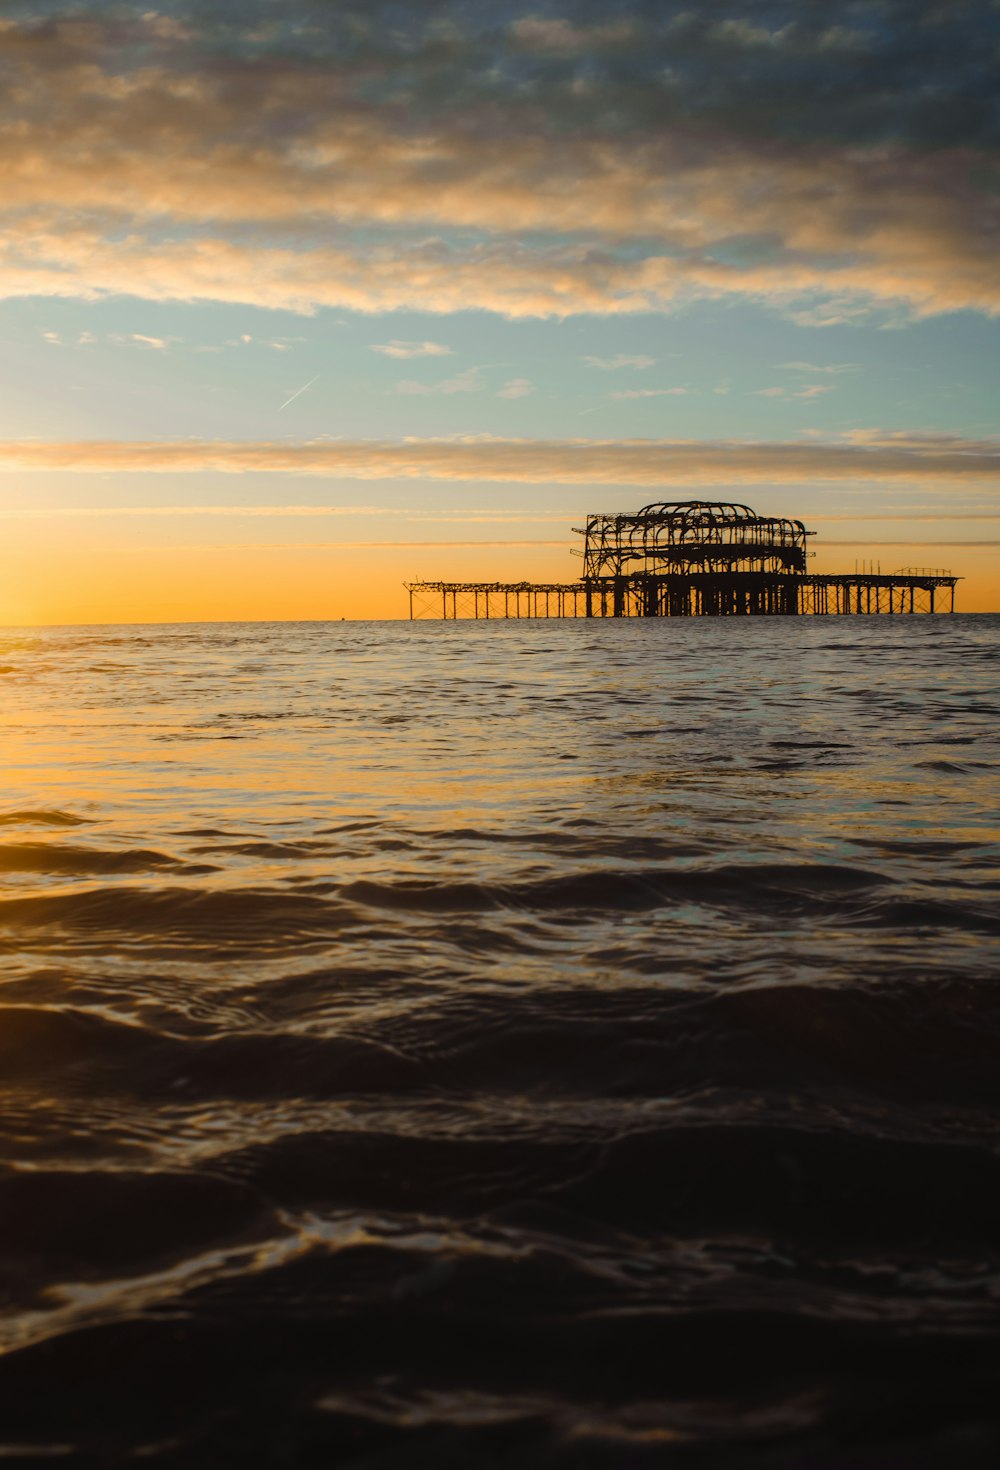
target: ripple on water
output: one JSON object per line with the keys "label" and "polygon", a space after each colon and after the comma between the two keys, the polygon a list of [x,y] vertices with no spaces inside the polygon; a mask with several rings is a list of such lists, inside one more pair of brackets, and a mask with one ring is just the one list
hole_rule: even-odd
{"label": "ripple on water", "polygon": [[994,1465],[999,1452],[1000,1128],[995,688],[1000,618],[936,620],[761,619],[646,623],[359,624],[21,631],[0,639],[4,787],[0,794],[0,1291],[0,1457],[94,1464],[562,1467],[714,1466],[783,1470]]}

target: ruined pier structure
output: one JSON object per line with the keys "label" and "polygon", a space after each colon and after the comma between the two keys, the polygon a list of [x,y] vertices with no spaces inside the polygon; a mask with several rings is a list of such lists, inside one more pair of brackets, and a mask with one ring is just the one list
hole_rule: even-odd
{"label": "ruined pier structure", "polygon": [[582,535],[583,574],[576,583],[407,582],[411,618],[632,617],[775,614],[850,614],[934,612],[954,609],[956,577],[942,569],[909,567],[886,575],[870,566],[852,573],[820,574],[807,571],[809,531],[795,519],[759,516],[745,505],[693,501],[649,504],[636,513],[592,514],[575,534]]}

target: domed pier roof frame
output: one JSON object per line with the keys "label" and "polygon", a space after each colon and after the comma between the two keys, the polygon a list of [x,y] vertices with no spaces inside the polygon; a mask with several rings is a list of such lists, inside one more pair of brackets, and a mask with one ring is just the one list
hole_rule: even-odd
{"label": "domed pier roof frame", "polygon": [[652,574],[708,572],[805,573],[807,558],[807,539],[811,534],[798,519],[760,516],[744,504],[689,501],[652,503],[633,513],[590,514],[583,529],[573,528],[585,538],[584,548],[575,553],[584,557],[584,578],[623,577],[639,572]]}
{"label": "domed pier roof frame", "polygon": [[944,611],[940,594],[950,593],[950,611],[954,611],[957,577],[939,568],[910,568],[884,574],[871,563],[852,573],[807,573],[807,538],[814,535],[797,519],[760,516],[743,504],[690,501],[652,503],[633,513],[590,514],[582,531],[584,549],[573,548],[584,560],[583,575],[574,583],[407,582],[411,618],[633,617],[719,616],[771,614],[895,614]]}

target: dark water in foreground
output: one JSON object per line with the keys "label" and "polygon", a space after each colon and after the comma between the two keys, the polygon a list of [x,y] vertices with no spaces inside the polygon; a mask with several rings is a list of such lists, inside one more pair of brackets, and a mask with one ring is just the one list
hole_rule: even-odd
{"label": "dark water in foreground", "polygon": [[235,625],[0,632],[0,950],[0,1458],[16,1463],[406,1467],[914,1467],[1000,1464],[1000,1028],[997,797],[1000,617],[618,623]]}

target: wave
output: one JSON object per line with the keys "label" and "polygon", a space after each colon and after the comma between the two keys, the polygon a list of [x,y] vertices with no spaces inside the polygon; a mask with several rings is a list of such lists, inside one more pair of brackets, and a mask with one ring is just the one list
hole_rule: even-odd
{"label": "wave", "polygon": [[756,1125],[721,1122],[631,1130],[621,1136],[585,1141],[532,1138],[426,1138],[374,1132],[331,1133],[277,1140],[230,1156],[215,1166],[288,1206],[370,1210],[438,1218],[492,1220],[509,1228],[522,1227],[538,1201],[561,1212],[563,1230],[601,1225],[640,1237],[725,1235],[819,1247],[825,1242],[843,1252],[947,1249],[969,1257],[993,1251],[1000,1222],[1000,1161],[988,1146],[956,1148],[947,1141],[905,1142],[842,1127]]}
{"label": "wave", "polygon": [[149,886],[123,885],[0,899],[0,936],[6,932],[8,945],[17,946],[24,931],[35,931],[37,945],[79,942],[105,946],[112,935],[118,943],[144,942],[149,956],[174,954],[192,944],[214,952],[260,952],[264,949],[327,939],[357,921],[355,913],[337,899],[300,890],[241,888],[202,888],[191,885]]}
{"label": "wave", "polygon": [[81,1280],[111,1271],[116,1278],[181,1260],[211,1244],[224,1241],[229,1246],[268,1235],[277,1226],[273,1206],[247,1184],[234,1179],[189,1170],[171,1174],[119,1170],[79,1169],[71,1171],[38,1170],[0,1175],[0,1211],[3,1217],[6,1290],[29,1302],[53,1280]]}
{"label": "wave", "polygon": [[0,814],[0,826],[15,825],[38,825],[60,827],[70,827],[87,824],[88,819],[74,814],[58,810],[43,810],[18,810]]}
{"label": "wave", "polygon": [[[607,990],[563,986],[517,992],[478,985],[440,995],[377,973],[340,977],[323,971],[311,989],[301,975],[260,994],[255,1007],[227,1006],[225,989],[202,1004],[202,1016],[159,1005],[160,1026],[149,1024],[147,991],[137,993],[134,1022],[72,1006],[5,1005],[1,1010],[0,1053],[7,1078],[44,1079],[49,1088],[78,1069],[88,1084],[144,1095],[325,1096],[421,1089],[456,1096],[576,1098],[587,1103],[590,1124],[600,1117],[600,1106],[624,1098],[679,1098],[713,1089],[829,1099],[835,1106],[860,1097],[984,1106],[1000,1103],[1000,1076],[994,1063],[1000,1043],[1000,1006],[991,980],[849,987],[794,984],[691,990],[619,985]],[[296,996],[311,993],[304,1031]],[[345,1005],[344,984],[358,993]]]}
{"label": "wave", "polygon": [[255,1033],[196,1036],[171,1035],[84,1011],[8,1006],[0,1009],[3,1025],[0,1052],[7,1077],[71,1086],[75,1082],[150,1099],[158,1095],[176,1099],[203,1095],[266,1098],[275,1094],[294,1096],[388,1093],[417,1086],[424,1080],[421,1062],[388,1043],[355,1036],[313,1036],[290,1033]]}
{"label": "wave", "polygon": [[[661,1244],[660,1249],[565,1251],[536,1237],[505,1251],[503,1233],[475,1242],[443,1229],[435,1246],[399,1219],[332,1219],[327,1241],[317,1220],[311,1248],[282,1257],[279,1243],[264,1241],[239,1262],[219,1258],[215,1275],[176,1280],[169,1298],[164,1278],[119,1287],[119,1313],[93,1323],[80,1319],[0,1360],[5,1445],[19,1446],[26,1460],[62,1444],[80,1463],[118,1464],[142,1455],[158,1465],[368,1464],[395,1470],[414,1464],[604,1470],[623,1466],[801,1467],[992,1466],[1000,1441],[996,1416],[980,1411],[999,1340],[994,1320],[943,1300],[893,1299],[875,1261],[801,1289],[788,1287],[786,1256],[763,1243]],[[53,1421],[52,1382],[64,1385]]]}
{"label": "wave", "polygon": [[187,863],[159,851],[144,849],[104,849],[50,842],[46,843],[0,843],[0,871],[69,874],[83,876],[90,874],[127,873],[166,869],[193,875],[218,871],[215,865]]}
{"label": "wave", "polygon": [[338,894],[354,903],[403,912],[438,913],[482,913],[505,908],[540,914],[644,911],[691,904],[764,918],[771,916],[817,921],[831,919],[895,929],[930,925],[1000,935],[1000,913],[953,900],[893,898],[886,895],[894,880],[884,874],[841,864],[722,864],[706,869],[645,868],[641,869],[600,869],[518,882],[434,881],[414,879],[392,882],[361,880],[341,885]]}

